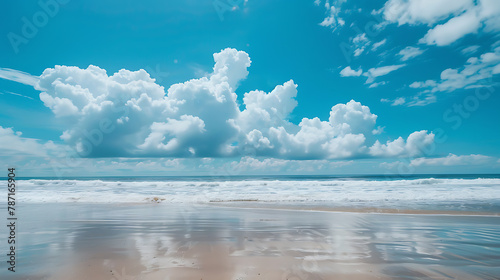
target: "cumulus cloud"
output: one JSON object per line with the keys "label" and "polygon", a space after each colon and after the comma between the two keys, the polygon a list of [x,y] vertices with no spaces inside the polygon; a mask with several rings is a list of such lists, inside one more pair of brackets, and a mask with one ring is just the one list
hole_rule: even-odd
{"label": "cumulus cloud", "polygon": [[415,132],[409,135],[406,141],[401,137],[400,137],[395,140],[391,141],[387,141],[387,144],[382,144],[377,140],[374,145],[370,149],[370,154],[374,156],[389,157],[393,157],[405,155],[414,156],[418,156],[424,154],[434,142],[434,133],[429,133],[425,130],[421,131]]}
{"label": "cumulus cloud", "polygon": [[426,158],[424,157],[411,160],[410,165],[413,166],[419,166],[423,165],[432,166],[446,166],[469,165],[478,165],[487,163],[491,162],[495,159],[493,157],[476,154],[458,156],[450,153],[447,157],[433,158]]}
{"label": "cumulus cloud", "polygon": [[350,68],[352,67],[348,66],[346,67],[340,71],[340,75],[343,77],[354,76],[359,76],[361,75],[363,71],[361,69],[355,70],[354,70]]}
{"label": "cumulus cloud", "polygon": [[[372,145],[381,146],[375,142],[374,135],[382,133],[380,127],[375,129],[377,117],[369,108],[354,100],[332,106],[328,120],[322,120],[316,117],[302,119],[298,125],[289,121],[289,117],[297,105],[297,85],[291,80],[277,86],[270,92],[255,90],[245,93],[241,111],[235,91],[240,82],[246,78],[251,61],[247,53],[229,48],[213,55],[215,64],[212,72],[204,77],[172,85],[167,90],[156,83],[145,70],[131,71],[123,69],[109,76],[104,69],[92,65],[85,69],[68,66],[57,66],[44,71],[34,87],[41,91],[40,98],[66,126],[60,138],[83,157],[187,157],[204,158],[208,157],[261,156],[284,159],[337,159],[391,155],[395,153],[374,152]],[[403,66],[401,65],[369,69],[369,78],[385,75]],[[413,154],[410,135],[408,142],[397,155]],[[346,67],[344,73],[357,75],[362,73]],[[428,138],[414,140],[427,142]]]}
{"label": "cumulus cloud", "polygon": [[[426,34],[421,40],[422,43],[441,46],[449,45],[468,34],[476,33],[480,30],[487,32],[496,32],[500,30],[500,2],[495,0],[482,0],[478,1],[468,0],[389,0],[382,9],[383,15],[388,22],[395,22],[399,25],[408,24],[413,25],[424,24],[431,27]],[[444,21],[444,23],[437,24]]]}
{"label": "cumulus cloud", "polygon": [[45,157],[49,155],[49,151],[59,148],[51,141],[44,143],[36,139],[29,138],[23,137],[21,132],[15,131],[11,128],[5,128],[0,125],[0,146],[1,156],[24,156]]}
{"label": "cumulus cloud", "polygon": [[400,52],[397,54],[401,56],[401,60],[404,61],[406,61],[412,58],[416,57],[420,55],[425,51],[418,48],[409,46],[400,51]]}

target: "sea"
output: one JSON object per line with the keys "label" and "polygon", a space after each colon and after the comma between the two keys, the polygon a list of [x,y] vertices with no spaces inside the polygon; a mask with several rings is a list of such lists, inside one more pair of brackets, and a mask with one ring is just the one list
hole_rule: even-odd
{"label": "sea", "polygon": [[500,174],[471,174],[465,175],[442,174],[438,175],[419,175],[403,176],[381,175],[331,176],[242,176],[220,177],[192,176],[164,177],[91,177],[59,178],[18,178],[16,196],[18,203],[91,203],[108,204],[139,203],[188,204],[251,205],[257,207],[277,207],[284,206],[318,209],[358,208],[363,209],[367,208],[409,210],[462,211],[500,213]]}

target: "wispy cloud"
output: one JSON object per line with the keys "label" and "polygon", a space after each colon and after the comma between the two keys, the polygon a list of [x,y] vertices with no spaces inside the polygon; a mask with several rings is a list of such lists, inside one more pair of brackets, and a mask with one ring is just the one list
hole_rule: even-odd
{"label": "wispy cloud", "polygon": [[400,26],[405,24],[412,25],[426,25],[430,27],[427,33],[420,41],[420,43],[441,46],[449,45],[469,34],[478,33],[479,30],[490,33],[498,32],[500,29],[500,6],[497,1],[446,0],[430,2],[425,4],[420,0],[388,0],[380,11],[389,23],[396,23]]}
{"label": "wispy cloud", "polygon": [[33,86],[37,83],[39,78],[28,73],[12,69],[6,68],[0,68],[0,78],[13,81],[24,84],[28,85]]}
{"label": "wispy cloud", "polygon": [[440,166],[447,165],[445,166],[467,165],[473,165],[484,164],[491,161],[495,159],[489,156],[476,154],[466,155],[460,155],[460,156],[450,153],[447,157],[433,158],[418,158],[411,161],[410,165],[415,166],[425,165],[432,166]]}
{"label": "wispy cloud", "polygon": [[381,85],[385,85],[387,82],[385,81],[380,82],[372,83],[369,87],[369,88],[373,88],[377,87]]}
{"label": "wispy cloud", "polygon": [[380,47],[380,46],[384,45],[387,41],[387,39],[384,39],[380,41],[373,44],[372,46],[372,50],[374,51]]}
{"label": "wispy cloud", "polygon": [[405,66],[407,64],[402,64],[398,65],[394,65],[384,66],[370,69],[362,75],[368,77],[366,83],[372,83],[376,77],[378,77],[386,75]]}
{"label": "wispy cloud", "polygon": [[0,94],[9,94],[22,97],[27,98],[33,100],[34,100],[33,98],[28,96],[12,92],[6,91],[4,92],[0,92]]}
{"label": "wispy cloud", "polygon": [[404,105],[409,107],[418,106],[425,106],[436,102],[436,97],[433,93],[423,95],[422,93],[421,93],[414,96],[408,100],[404,97],[398,97],[394,99],[389,99],[383,98],[382,97],[381,102],[387,103],[391,103],[391,106],[400,106]]}
{"label": "wispy cloud", "polygon": [[473,45],[468,47],[467,47],[461,50],[461,53],[465,55],[469,55],[474,53],[478,51],[477,50],[481,47],[478,45]]}
{"label": "wispy cloud", "polygon": [[500,74],[500,47],[497,47],[491,52],[484,53],[478,57],[470,57],[462,68],[448,68],[441,72],[440,76],[440,80],[428,80],[420,82],[414,82],[409,86],[412,88],[426,88],[431,92],[450,92],[459,89],[464,89],[485,86],[490,78],[495,75]]}
{"label": "wispy cloud", "polygon": [[414,47],[408,46],[400,51],[400,52],[397,54],[401,56],[401,61],[406,61],[410,59],[418,56],[422,54],[425,50],[422,50],[416,47]]}
{"label": "wispy cloud", "polygon": [[381,102],[387,103],[391,103],[391,106],[396,106],[405,104],[406,101],[404,97],[399,97],[393,100],[387,99],[385,98],[381,99]]}

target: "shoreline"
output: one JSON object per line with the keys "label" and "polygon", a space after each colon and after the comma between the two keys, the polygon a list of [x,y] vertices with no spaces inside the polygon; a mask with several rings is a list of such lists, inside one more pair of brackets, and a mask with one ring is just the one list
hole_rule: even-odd
{"label": "shoreline", "polygon": [[369,206],[364,207],[354,206],[350,207],[346,206],[330,206],[322,204],[284,204],[286,203],[274,204],[267,202],[263,203],[255,200],[227,201],[218,201],[194,203],[174,202],[166,202],[160,200],[151,200],[139,202],[111,202],[107,203],[99,202],[80,202],[76,201],[70,202],[21,202],[23,207],[31,205],[44,205],[48,204],[55,205],[81,205],[132,206],[160,206],[201,207],[205,206],[210,207],[245,209],[278,210],[289,211],[312,212],[341,213],[379,214],[403,215],[456,216],[473,216],[496,217],[500,216],[500,212],[477,211],[469,210],[436,210],[434,209],[396,208]]}
{"label": "shoreline", "polygon": [[268,206],[264,204],[260,204],[259,206],[253,205],[241,205],[231,204],[234,202],[211,202],[211,203],[200,204],[203,205],[244,209],[258,209],[281,210],[297,211],[318,212],[347,213],[378,214],[412,215],[429,215],[452,216],[476,216],[495,217],[500,216],[499,212],[476,211],[440,210],[414,209],[403,209],[379,207],[350,207],[342,206],[338,207],[334,206],[329,207],[327,206],[303,206],[299,205],[293,206],[288,205],[272,206]]}
{"label": "shoreline", "polygon": [[[30,226],[20,228],[19,236],[23,241],[19,253],[19,270],[13,279],[82,280],[132,280],[201,279],[205,280],[320,279],[386,280],[393,279],[440,279],[445,274],[450,279],[479,280],[486,276],[500,275],[500,225],[498,216],[420,215],[409,215],[357,212],[309,211],[290,209],[241,208],[216,205],[195,205],[159,203],[121,204],[52,203],[48,204],[22,204],[19,210],[22,218],[19,223]],[[2,270],[0,277],[11,275]]]}

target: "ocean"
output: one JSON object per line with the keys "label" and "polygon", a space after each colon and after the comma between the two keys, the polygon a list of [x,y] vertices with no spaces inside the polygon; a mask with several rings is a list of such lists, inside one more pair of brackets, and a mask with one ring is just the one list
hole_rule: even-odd
{"label": "ocean", "polygon": [[43,178],[18,178],[16,199],[21,203],[142,203],[225,204],[251,205],[255,207],[267,207],[292,206],[318,208],[385,208],[405,210],[409,209],[443,211],[466,211],[500,213],[500,175],[428,175],[398,176],[376,175],[354,176],[245,176],[223,177],[128,177]]}

